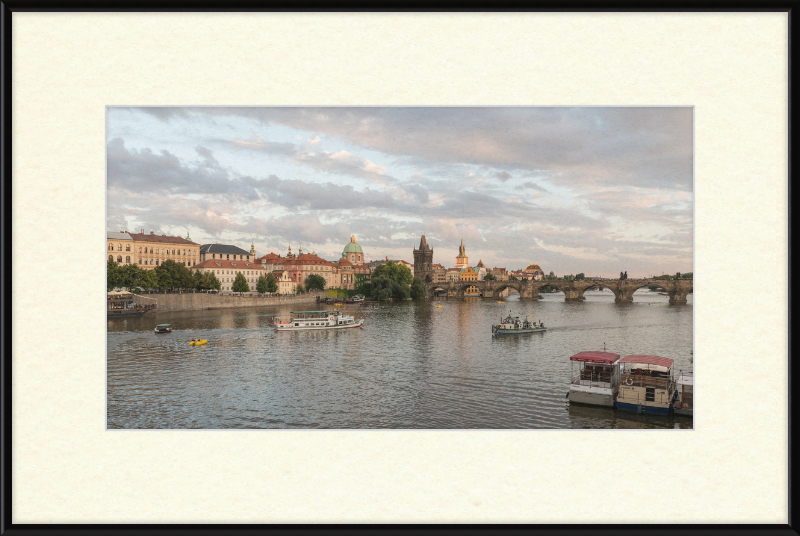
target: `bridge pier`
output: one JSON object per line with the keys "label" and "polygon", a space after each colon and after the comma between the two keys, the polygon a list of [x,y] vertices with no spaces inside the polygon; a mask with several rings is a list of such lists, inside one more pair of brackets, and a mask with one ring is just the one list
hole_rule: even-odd
{"label": "bridge pier", "polygon": [[687,299],[688,291],[681,290],[669,292],[668,291],[669,301],[670,304],[687,304]]}

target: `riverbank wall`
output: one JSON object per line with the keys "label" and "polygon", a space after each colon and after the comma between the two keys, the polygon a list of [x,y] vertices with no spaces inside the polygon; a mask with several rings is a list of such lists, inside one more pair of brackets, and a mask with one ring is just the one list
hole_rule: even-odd
{"label": "riverbank wall", "polygon": [[151,294],[135,295],[135,302],[143,304],[157,304],[156,312],[184,311],[257,307],[298,303],[313,304],[317,302],[317,297],[324,294],[320,292],[310,292],[297,295],[268,297],[246,296],[240,296],[200,293],[172,294]]}

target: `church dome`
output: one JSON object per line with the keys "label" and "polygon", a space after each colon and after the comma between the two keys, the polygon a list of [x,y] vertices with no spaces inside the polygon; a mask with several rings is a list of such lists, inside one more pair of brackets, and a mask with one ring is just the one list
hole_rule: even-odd
{"label": "church dome", "polygon": [[343,251],[343,254],[352,253],[356,253],[363,254],[363,251],[360,245],[356,241],[355,237],[351,236],[350,242],[346,245]]}

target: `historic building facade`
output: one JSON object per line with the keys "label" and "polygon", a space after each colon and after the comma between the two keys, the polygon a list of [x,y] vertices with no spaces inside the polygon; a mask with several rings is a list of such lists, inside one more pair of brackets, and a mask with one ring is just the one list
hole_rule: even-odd
{"label": "historic building facade", "polygon": [[199,263],[199,251],[200,245],[192,242],[188,234],[186,238],[158,235],[151,231],[150,234],[145,234],[142,229],[142,233],[131,233],[127,232],[115,233],[107,233],[107,259],[116,261],[121,264],[136,264],[145,269],[154,269],[168,259],[192,268]]}
{"label": "historic building facade", "polygon": [[232,294],[232,286],[237,274],[240,273],[244,276],[250,289],[250,294],[256,293],[256,286],[258,278],[265,273],[265,269],[257,263],[246,261],[234,261],[219,259],[218,260],[210,259],[189,268],[201,273],[212,272],[221,284],[220,294]]}
{"label": "historic building facade", "polygon": [[413,268],[413,276],[419,278],[425,283],[429,283],[433,281],[433,251],[427,243],[425,235],[422,233],[419,248],[413,250],[414,261]]}
{"label": "historic building facade", "polygon": [[530,274],[528,278],[535,280],[542,280],[544,276],[544,272],[543,271],[538,264],[534,263],[530,263],[524,271],[526,274]]}

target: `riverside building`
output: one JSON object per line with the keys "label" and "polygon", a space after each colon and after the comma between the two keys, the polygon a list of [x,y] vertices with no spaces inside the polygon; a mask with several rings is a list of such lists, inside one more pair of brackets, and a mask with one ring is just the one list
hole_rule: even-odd
{"label": "riverside building", "polygon": [[244,276],[250,288],[250,292],[246,294],[252,295],[257,293],[256,288],[258,277],[265,274],[265,269],[260,265],[254,262],[244,261],[239,260],[235,261],[220,259],[210,259],[191,267],[191,270],[195,270],[201,273],[212,272],[221,283],[220,294],[229,294],[233,293],[232,286],[237,274],[240,273]]}
{"label": "riverside building", "polygon": [[199,257],[200,245],[191,241],[189,235],[185,238],[162,235],[156,235],[152,231],[146,235],[143,230],[139,233],[120,232],[116,233],[107,232],[107,250],[108,260],[113,260],[120,264],[135,264],[144,269],[153,269],[167,260],[171,260],[188,267],[194,266],[200,262]]}

